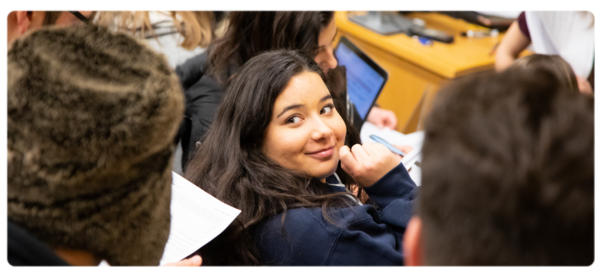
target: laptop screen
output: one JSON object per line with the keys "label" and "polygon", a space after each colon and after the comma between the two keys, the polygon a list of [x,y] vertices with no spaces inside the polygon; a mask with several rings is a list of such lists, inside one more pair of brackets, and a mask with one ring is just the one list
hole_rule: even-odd
{"label": "laptop screen", "polygon": [[350,100],[354,103],[361,118],[365,120],[371,108],[375,103],[380,92],[387,79],[387,73],[345,38],[342,37],[336,51],[336,56],[338,60],[338,64],[346,67],[347,90]]}

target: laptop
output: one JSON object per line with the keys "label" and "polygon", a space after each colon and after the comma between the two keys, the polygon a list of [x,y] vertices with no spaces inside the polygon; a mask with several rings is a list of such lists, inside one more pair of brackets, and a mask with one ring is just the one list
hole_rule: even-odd
{"label": "laptop", "polygon": [[361,119],[365,120],[374,104],[376,103],[377,99],[388,79],[388,73],[381,67],[372,60],[358,48],[346,38],[342,36],[335,50],[335,55],[338,61],[338,64],[346,67],[347,89],[347,95],[352,102],[356,107]]}

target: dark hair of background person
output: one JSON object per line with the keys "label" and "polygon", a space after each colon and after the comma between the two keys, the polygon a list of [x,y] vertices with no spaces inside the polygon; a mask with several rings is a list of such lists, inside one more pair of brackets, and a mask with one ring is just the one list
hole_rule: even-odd
{"label": "dark hair of background person", "polygon": [[44,19],[42,23],[43,26],[55,24],[58,19],[62,14],[64,12],[60,11],[57,12],[53,11],[46,11],[45,14]]}
{"label": "dark hair of background person", "polygon": [[223,37],[215,40],[208,46],[209,58],[208,56],[209,73],[214,76],[218,83],[224,84],[231,74],[226,71],[233,64],[240,66],[256,55],[264,51],[281,49],[294,50],[300,50],[310,57],[314,57],[318,48],[318,37],[321,30],[329,25],[333,18],[334,12],[301,12],[294,11],[290,12],[229,12],[229,26]]}
{"label": "dark hair of background person", "polygon": [[[185,173],[186,178],[218,199],[243,211],[236,219],[221,235],[199,250],[205,265],[260,265],[261,260],[253,239],[253,227],[264,219],[293,208],[306,207],[322,207],[325,218],[332,221],[325,210],[329,207],[342,207],[350,205],[347,194],[343,193],[328,194],[324,184],[300,172],[284,168],[264,154],[263,145],[266,129],[272,119],[273,107],[276,99],[293,77],[306,71],[316,73],[325,79],[321,69],[313,60],[297,51],[278,50],[263,53],[251,59],[240,69],[227,88],[213,124],[207,133],[207,137],[189,163]],[[356,183],[338,165],[337,174],[349,188]],[[357,142],[350,142],[347,136],[345,144],[351,146]],[[345,116],[341,115],[342,119],[346,122]]]}
{"label": "dark hair of background person", "polygon": [[511,67],[525,69],[544,69],[554,73],[560,85],[567,88],[578,91],[579,89],[576,76],[568,62],[566,62],[560,55],[551,55],[533,54],[528,56],[522,57],[514,61]]}
{"label": "dark hair of background person", "polygon": [[[44,19],[42,23],[43,26],[53,25],[56,23],[63,13],[68,13],[70,12],[62,11],[46,11],[44,17]],[[96,15],[97,13],[98,12],[94,11],[88,16],[89,19],[93,19]]]}
{"label": "dark hair of background person", "polygon": [[594,127],[593,99],[561,87],[561,83],[552,73],[545,70],[532,70],[509,69],[499,74],[475,75],[467,79],[462,79],[441,90],[431,112],[425,122],[425,137],[422,166],[423,187],[415,209],[422,222],[424,265],[590,265],[594,259]]}

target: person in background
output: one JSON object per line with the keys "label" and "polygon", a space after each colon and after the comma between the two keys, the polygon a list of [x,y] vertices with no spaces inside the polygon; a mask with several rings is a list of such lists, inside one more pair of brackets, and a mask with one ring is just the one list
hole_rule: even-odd
{"label": "person in background", "polygon": [[[176,70],[181,79],[186,96],[186,109],[184,121],[180,132],[183,151],[182,163],[184,170],[191,153],[201,142],[212,122],[228,79],[235,74],[240,67],[251,58],[259,53],[270,50],[285,49],[301,50],[312,57],[325,73],[337,67],[337,61],[333,54],[333,41],[336,34],[336,28],[333,12],[230,12],[229,26],[223,37],[211,42],[206,53],[192,59],[180,66]],[[367,118],[368,121],[380,126],[395,128],[397,120],[393,112],[375,106]],[[363,121],[354,123],[359,129]]]}
{"label": "person in background", "polygon": [[213,25],[215,24],[213,12],[205,11],[155,11],[151,12],[145,11],[101,11],[96,13],[92,20],[95,24],[108,27],[113,30],[128,32],[139,38],[147,39],[150,46],[167,57],[170,65],[173,68],[192,57],[204,52],[205,48],[214,38]]}
{"label": "person in background", "polygon": [[517,20],[509,28],[497,49],[495,67],[497,71],[502,71],[507,68],[518,58],[519,54],[531,44],[534,52],[538,54],[553,55],[559,55],[569,63],[576,75],[580,92],[586,94],[593,94],[594,82],[594,17],[591,12],[583,11],[545,11],[531,12],[527,11],[520,14]]}
{"label": "person in background", "polygon": [[[103,259],[111,265],[159,265],[170,230],[171,167],[174,146],[172,141],[182,117],[184,102],[178,78],[162,55],[158,55],[144,44],[126,34],[114,33],[93,25],[79,25],[63,28],[43,28],[14,40],[8,54],[7,140],[8,253],[8,260],[11,265],[98,265]],[[198,264],[198,257],[183,264]]]}
{"label": "person in background", "polygon": [[[9,13],[7,20],[7,42],[9,47],[14,40],[20,37],[28,31],[36,30],[44,26],[56,25],[57,26],[69,26],[73,24],[83,23],[73,12],[51,11],[14,11]],[[80,12],[75,12],[84,17],[91,17],[94,13],[90,11],[84,11]]]}
{"label": "person in background", "polygon": [[522,69],[530,71],[534,71],[542,69],[552,72],[561,86],[575,91],[579,91],[579,88],[577,78],[570,65],[559,55],[547,55],[534,54],[527,56],[516,59],[509,68],[513,68]]}
{"label": "person in background", "polygon": [[440,91],[435,104],[425,123],[425,138],[422,162],[422,187],[416,203],[415,214],[408,225],[403,243],[406,265],[496,265],[519,266],[591,265],[594,261],[594,109],[593,98],[564,87],[551,71],[539,70],[508,69],[500,74],[478,75],[455,83]]}
{"label": "person in background", "polygon": [[[173,68],[193,57],[204,52],[206,47],[215,37],[215,28],[218,20],[222,19],[224,14],[205,11],[98,11],[91,20],[95,24],[108,27],[112,30],[127,32],[145,40],[152,48],[166,56],[170,66]],[[183,174],[182,165],[182,148],[179,134],[175,138],[177,147],[174,157],[173,171],[181,175]]]}
{"label": "person in background", "polygon": [[[191,160],[185,173],[187,179],[218,199],[241,210],[241,214],[224,232],[199,250],[207,265],[402,265],[403,259],[401,244],[403,233],[411,214],[412,202],[417,188],[401,162],[401,157],[394,154],[381,144],[367,143],[361,146],[347,134],[347,124],[344,116],[339,114],[332,96],[326,85],[327,80],[320,67],[309,57],[298,51],[279,50],[265,52],[253,57],[238,70],[225,91],[214,122],[198,151]],[[362,203],[351,191],[356,184],[367,193],[371,202]]]}

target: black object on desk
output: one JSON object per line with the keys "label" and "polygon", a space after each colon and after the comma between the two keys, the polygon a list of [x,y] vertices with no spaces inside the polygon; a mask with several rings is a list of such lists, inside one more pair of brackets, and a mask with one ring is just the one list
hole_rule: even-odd
{"label": "black object on desk", "polygon": [[409,35],[413,36],[417,36],[448,44],[454,42],[454,36],[446,34],[446,33],[438,30],[430,29],[426,29],[423,27],[414,25],[411,29],[410,27],[410,31]]}

